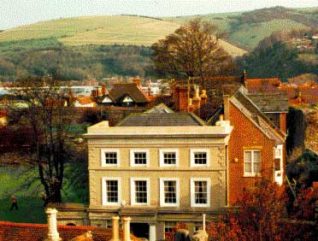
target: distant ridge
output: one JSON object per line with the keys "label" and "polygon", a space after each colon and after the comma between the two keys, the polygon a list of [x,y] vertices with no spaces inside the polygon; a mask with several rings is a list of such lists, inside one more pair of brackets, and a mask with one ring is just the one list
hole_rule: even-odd
{"label": "distant ridge", "polygon": [[[61,43],[68,46],[95,45],[111,45],[115,44],[124,45],[150,46],[157,41],[174,32],[181,24],[174,22],[148,16],[126,15],[117,15],[115,16],[106,16],[80,17],[52,20],[19,27],[7,30],[0,33],[0,42],[17,41],[21,40],[55,38]],[[221,45],[234,57],[243,55],[246,51],[230,44],[225,41],[221,41]]]}

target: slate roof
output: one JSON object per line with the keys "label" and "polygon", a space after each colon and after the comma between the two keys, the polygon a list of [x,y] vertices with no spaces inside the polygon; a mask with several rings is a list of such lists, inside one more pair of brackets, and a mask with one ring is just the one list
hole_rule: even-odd
{"label": "slate roof", "polygon": [[157,105],[150,109],[144,112],[147,113],[174,113],[174,111],[168,107],[163,103],[162,103],[158,105]]}
{"label": "slate roof", "polygon": [[235,105],[239,108],[241,112],[247,116],[262,132],[277,143],[282,143],[284,140],[285,136],[262,112],[253,102],[242,90],[244,88],[240,88],[231,99],[233,104]]}
{"label": "slate roof", "polygon": [[[44,241],[47,237],[48,227],[47,229],[47,224],[40,224],[20,223],[4,222],[0,222],[0,240],[21,241]],[[88,231],[92,231],[93,241],[110,241],[112,234],[112,229],[107,229],[99,228],[91,226],[71,226],[59,225],[58,230],[59,234],[63,241],[69,241],[81,235],[82,235]],[[139,239],[131,235],[131,241],[139,241]],[[120,232],[120,236],[122,236],[122,232]]]}
{"label": "slate roof", "polygon": [[148,103],[149,101],[147,97],[142,91],[143,90],[139,89],[136,83],[116,83],[118,84],[114,84],[113,88],[110,90],[109,95],[113,101],[118,102],[126,96],[130,96],[134,101],[136,103]]}
{"label": "slate roof", "polygon": [[259,107],[261,111],[265,113],[274,112],[279,113],[284,112],[288,112],[288,98],[286,94],[282,93],[259,93],[257,94],[248,94],[248,97]]}
{"label": "slate roof", "polygon": [[206,125],[206,123],[193,113],[159,113],[153,112],[155,113],[148,113],[132,114],[120,122],[117,126],[202,126]]}

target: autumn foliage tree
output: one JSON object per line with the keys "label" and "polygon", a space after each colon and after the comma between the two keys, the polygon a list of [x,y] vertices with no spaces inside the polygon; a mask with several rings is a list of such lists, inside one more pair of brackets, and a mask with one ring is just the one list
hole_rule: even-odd
{"label": "autumn foliage tree", "polygon": [[[302,220],[297,220],[288,218],[286,210],[286,197],[283,187],[278,187],[275,183],[262,179],[256,183],[254,188],[247,190],[243,190],[241,198],[237,203],[237,208],[233,209],[223,216],[219,217],[218,221],[210,223],[207,228],[211,240],[216,241],[224,241],[228,240],[239,241],[283,241],[306,240],[315,240],[316,235],[315,226],[309,222],[305,222]],[[301,208],[304,210],[305,206]]]}
{"label": "autumn foliage tree", "polygon": [[209,77],[226,73],[233,69],[233,63],[229,54],[219,46],[219,40],[220,34],[218,31],[217,27],[207,22],[196,19],[187,23],[179,28],[172,34],[152,45],[153,54],[152,58],[156,69],[159,74],[171,77],[198,77],[203,81]]}

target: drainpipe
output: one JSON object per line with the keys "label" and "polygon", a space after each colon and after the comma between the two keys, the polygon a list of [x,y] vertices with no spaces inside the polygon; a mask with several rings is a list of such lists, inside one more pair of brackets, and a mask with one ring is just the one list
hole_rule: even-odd
{"label": "drainpipe", "polygon": [[112,237],[111,241],[119,241],[119,217],[117,216],[113,216],[112,219]]}
{"label": "drainpipe", "polygon": [[46,241],[59,241],[61,240],[59,236],[59,234],[57,228],[57,210],[54,208],[50,208],[46,209],[46,210],[48,226],[48,235]]}
{"label": "drainpipe", "polygon": [[123,241],[131,241],[130,238],[130,224],[131,218],[129,217],[123,217]]}

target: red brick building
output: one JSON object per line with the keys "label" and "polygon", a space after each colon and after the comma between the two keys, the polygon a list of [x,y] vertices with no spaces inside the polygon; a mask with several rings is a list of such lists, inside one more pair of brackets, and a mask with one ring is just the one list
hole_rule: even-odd
{"label": "red brick building", "polygon": [[233,96],[225,96],[224,101],[224,116],[234,127],[230,138],[228,154],[229,167],[228,172],[229,176],[228,195],[230,205],[234,205],[244,188],[248,188],[253,186],[258,177],[264,177],[277,183],[282,185],[285,166],[285,133],[275,126],[271,121],[248,96],[245,89],[242,86]]}
{"label": "red brick building", "polygon": [[[182,111],[192,111],[199,115],[210,124],[213,124],[221,118],[228,120],[233,127],[228,148],[228,201],[229,205],[234,205],[244,188],[252,187],[260,176],[282,185],[285,167],[285,160],[286,118],[288,110],[288,97],[283,93],[276,92],[268,93],[253,91],[249,93],[243,86],[240,87],[239,81],[232,78],[226,82],[219,85],[216,91],[204,91],[199,97],[199,105],[195,105],[193,100],[199,96],[187,86],[176,86],[174,89],[174,99],[175,109]],[[203,93],[208,93],[204,100],[201,99]],[[272,79],[273,83],[277,85],[277,79]],[[212,80],[216,83],[216,79]]]}

